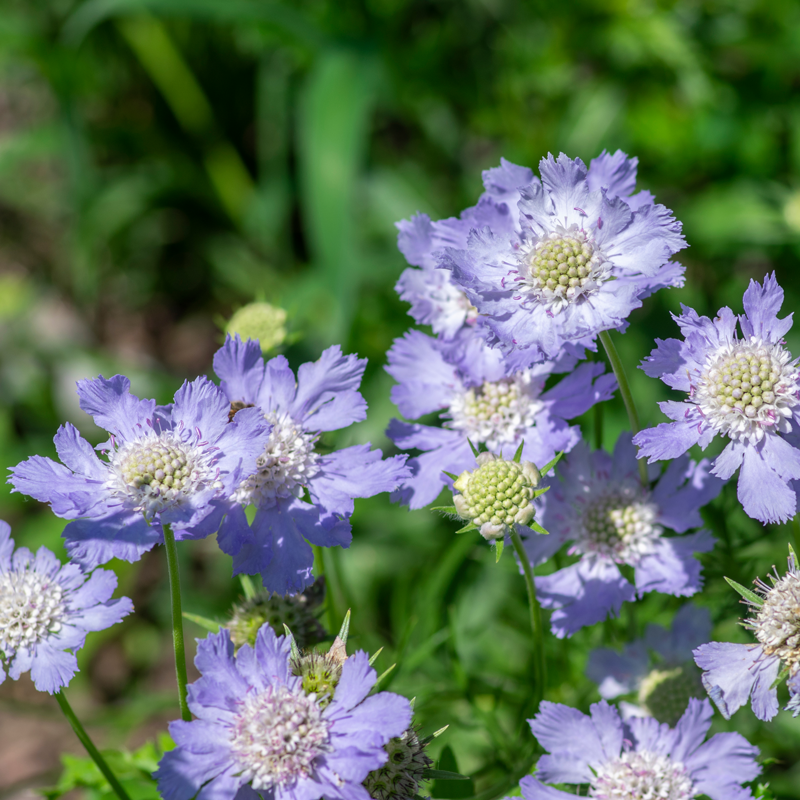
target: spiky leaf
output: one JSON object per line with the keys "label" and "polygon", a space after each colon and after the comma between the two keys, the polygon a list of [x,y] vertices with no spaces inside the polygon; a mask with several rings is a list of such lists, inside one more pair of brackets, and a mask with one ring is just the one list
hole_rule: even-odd
{"label": "spiky leaf", "polygon": [[764,604],[764,599],[755,593],[732,580],[726,577],[725,578],[726,582],[745,599],[755,606],[759,607]]}

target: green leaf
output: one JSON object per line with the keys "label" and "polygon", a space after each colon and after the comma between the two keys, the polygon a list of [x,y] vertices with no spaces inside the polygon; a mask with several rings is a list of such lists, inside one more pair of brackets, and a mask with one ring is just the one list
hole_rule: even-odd
{"label": "green leaf", "polygon": [[257,592],[256,588],[251,576],[246,574],[240,574],[240,580],[244,594],[246,599],[252,599],[256,596]]}
{"label": "green leaf", "polygon": [[443,473],[449,477],[454,481],[458,479],[458,476],[445,470],[442,470]]}
{"label": "green leaf", "polygon": [[471,779],[464,779],[459,770],[455,755],[449,744],[442,749],[436,770],[426,770],[424,774],[430,774],[435,775],[443,773],[443,777],[435,779],[430,789],[431,796],[435,798],[449,798],[455,800],[462,798],[471,798],[474,794],[474,787]]}
{"label": "green leaf", "polygon": [[534,520],[532,520],[528,526],[533,530],[541,534],[548,535],[550,533]]}
{"label": "green leaf", "polygon": [[520,463],[523,450],[524,446],[524,439],[517,449],[513,458],[513,463]]}
{"label": "green leaf", "polygon": [[770,689],[775,689],[789,676],[790,672],[790,667],[786,666],[783,666],[778,675],[771,685]]}
{"label": "green leaf", "polygon": [[479,449],[475,447],[469,438],[467,438],[468,443],[472,451],[474,456],[477,458],[477,457],[480,453]]}
{"label": "green leaf", "polygon": [[478,526],[471,522],[469,524],[456,531],[456,534],[460,534],[468,532],[474,530],[478,530]]}
{"label": "green leaf", "polygon": [[376,687],[380,684],[382,680],[390,674],[396,667],[396,663],[393,664],[386,670],[380,675],[378,677],[373,687],[372,691],[375,691]]}
{"label": "green leaf", "polygon": [[294,637],[291,631],[288,626],[284,622],[283,627],[284,627],[286,636],[289,638],[291,650],[292,658],[298,661],[301,657],[301,654]]}
{"label": "green leaf", "polygon": [[764,602],[764,599],[750,590],[742,586],[736,582],[726,577],[725,578],[726,582],[744,598],[752,604],[758,607],[762,606]]}
{"label": "green leaf", "polygon": [[338,638],[342,640],[343,645],[346,645],[349,632],[351,614],[351,610],[349,608],[346,613],[339,633]]}
{"label": "green leaf", "polygon": [[470,780],[470,777],[458,773],[445,770],[433,769],[427,769],[423,771],[423,778],[430,780]]}
{"label": "green leaf", "polygon": [[370,657],[368,662],[370,666],[375,662],[381,653],[384,648],[385,647],[381,647]]}
{"label": "green leaf", "polygon": [[215,634],[219,632],[221,625],[220,623],[205,617],[187,612],[183,612],[182,616],[203,628]]}
{"label": "green leaf", "polygon": [[496,563],[498,563],[502,555],[503,550],[504,546],[504,542],[502,538],[498,538],[496,541]]}
{"label": "green leaf", "polygon": [[431,510],[435,511],[439,511],[446,514],[450,514],[458,516],[457,509],[453,506],[443,506],[439,507],[432,507]]}
{"label": "green leaf", "polygon": [[532,497],[534,499],[540,496],[550,490],[551,486],[548,486],[543,488],[534,490]]}
{"label": "green leaf", "polygon": [[563,451],[556,454],[555,459],[553,459],[540,469],[540,475],[544,476],[558,463],[565,453]]}

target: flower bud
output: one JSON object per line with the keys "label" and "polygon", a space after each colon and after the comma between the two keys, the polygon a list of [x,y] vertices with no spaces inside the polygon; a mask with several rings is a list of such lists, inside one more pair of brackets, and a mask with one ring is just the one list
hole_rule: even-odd
{"label": "flower bud", "polygon": [[236,311],[226,326],[226,332],[232,336],[238,333],[242,340],[253,339],[259,342],[262,352],[266,353],[280,346],[285,340],[287,336],[287,330],[285,326],[287,315],[286,310],[264,302],[253,302]]}

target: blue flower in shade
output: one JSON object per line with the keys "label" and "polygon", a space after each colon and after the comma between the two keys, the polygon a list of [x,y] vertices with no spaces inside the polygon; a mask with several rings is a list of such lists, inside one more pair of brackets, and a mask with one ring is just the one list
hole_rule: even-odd
{"label": "blue flower in shade", "polygon": [[594,348],[595,337],[605,329],[625,329],[630,312],[641,305],[642,298],[663,287],[682,284],[683,267],[668,260],[685,245],[680,226],[669,210],[641,194],[629,199],[615,193],[631,190],[636,166],[619,153],[601,156],[598,172],[591,180],[583,162],[560,155],[557,160],[550,156],[540,162],[541,180],[533,177],[526,185],[517,184],[518,212],[498,213],[499,206],[488,199],[476,207],[469,220],[470,228],[466,244],[461,241],[437,251],[438,266],[452,271],[454,284],[464,293],[492,334],[487,341],[506,352],[523,351],[528,364],[557,356],[565,346]]}
{"label": "blue flower in shade", "polygon": [[[521,189],[539,182],[531,170],[502,159],[499,167],[484,171],[483,180],[485,189],[476,206],[467,209],[457,218],[433,221],[424,213],[398,223],[398,246],[412,268],[406,269],[395,286],[401,298],[411,304],[410,313],[418,323],[431,325],[434,332],[446,340],[467,332],[493,338],[490,332],[482,330],[484,322],[462,289],[454,283],[451,271],[440,267],[439,262],[445,248],[468,249],[470,233],[488,227],[493,230],[513,230],[519,238],[523,236],[518,204],[521,198]],[[633,212],[653,203],[652,195],[644,191],[632,196],[635,187],[637,159],[628,157],[620,151],[612,155],[605,152],[592,161],[586,176],[587,185],[593,193],[604,189],[608,196],[622,198]],[[676,264],[670,264],[661,269],[650,290],[669,285],[682,285],[683,268]],[[640,298],[647,293],[644,286]]]}
{"label": "blue flower in shade", "polygon": [[786,679],[791,699],[786,708],[796,716],[800,713],[800,603],[800,574],[797,558],[793,552],[789,555],[787,572],[782,578],[775,574],[769,576],[770,584],[756,580],[756,591],[762,599],[760,603],[745,600],[752,615],[743,624],[754,633],[758,644],[742,644],[715,642],[704,644],[694,650],[695,662],[703,671],[702,683],[726,720],[749,700],[754,714],[761,720],[771,720],[778,713],[777,684]]}
{"label": "blue flower in shade", "polygon": [[285,637],[277,638],[268,624],[259,630],[254,649],[245,643],[236,654],[227,629],[199,641],[195,663],[202,677],[188,687],[188,704],[197,720],[171,722],[169,731],[178,746],[164,755],[155,774],[163,800],[222,800],[235,797],[240,800],[372,800],[361,783],[370,772],[382,766],[388,758],[384,747],[391,739],[402,735],[411,721],[411,705],[404,697],[386,692],[370,695],[377,673],[369,666],[367,653],[360,651],[346,659],[331,702],[322,708],[315,695],[304,693],[300,678],[293,675],[290,663],[290,641]]}
{"label": "blue flower in shade", "polygon": [[640,447],[639,455],[652,461],[675,458],[697,443],[703,450],[718,433],[731,440],[714,462],[712,473],[727,481],[740,466],[738,497],[748,515],[765,523],[789,520],[796,512],[796,493],[789,483],[800,478],[800,450],[784,438],[800,421],[800,373],[782,338],[792,325],[792,314],[779,320],[777,316],[785,296],[772,273],[762,285],[752,280],[743,298],[745,314],[738,317],[743,336],[736,333],[737,318],[729,308],[722,308],[713,321],[684,306],[682,315],[675,318],[685,338],[662,340],[640,367],[651,377],[660,377],[670,388],[689,393],[686,402],[660,402],[661,409],[672,421],[638,433],[634,441]]}
{"label": "blue flower in shade", "polygon": [[68,553],[85,571],[114,558],[134,561],[164,539],[162,525],[172,525],[176,539],[201,538],[216,532],[225,513],[235,504],[230,495],[255,468],[254,462],[269,434],[269,427],[256,410],[244,410],[229,424],[230,403],[220,389],[205,377],[185,384],[177,391],[173,405],[157,407],[154,400],[141,400],[130,393],[130,381],[119,374],[108,380],[102,377],[77,382],[81,408],[93,417],[97,425],[112,434],[108,442],[98,448],[107,456],[101,459],[70,423],[59,428],[54,440],[62,464],[36,455],[14,467],[9,481],[14,489],[49,504],[57,516],[72,520],[63,531]]}
{"label": "blue flower in shade", "polygon": [[62,565],[52,552],[41,546],[35,555],[26,548],[18,548],[15,553],[8,523],[0,520],[0,657],[0,684],[5,680],[6,673],[16,681],[22,673],[29,671],[37,689],[52,694],[68,684],[78,670],[75,652],[83,647],[88,632],[103,630],[118,622],[134,609],[129,598],[110,599],[117,584],[116,574],[100,569],[87,578],[75,564]]}
{"label": "blue flower in shade", "polygon": [[704,741],[711,724],[712,708],[707,700],[692,699],[686,711],[673,728],[652,718],[633,718],[623,723],[616,708],[603,701],[591,706],[589,716],[567,706],[545,701],[530,725],[540,744],[550,752],[539,759],[536,773],[521,780],[522,796],[527,800],[566,800],[576,795],[546,785],[546,783],[589,784],[588,796],[605,800],[620,798],[667,798],[671,800],[688,800],[704,794],[713,800],[745,800],[754,796],[740,784],[753,780],[762,770],[756,760],[759,750],[738,733],[719,733]]}
{"label": "blue flower in shade", "polygon": [[[221,549],[233,557],[234,573],[261,574],[266,589],[281,594],[299,592],[312,583],[313,552],[309,544],[348,547],[352,539],[350,519],[354,509],[354,499],[394,490],[409,475],[405,455],[382,459],[381,450],[370,450],[370,445],[357,445],[326,454],[316,448],[321,432],[337,430],[366,419],[366,402],[358,390],[367,360],[342,355],[338,345],[326,349],[319,360],[301,365],[296,379],[285,358],[279,355],[265,364],[257,341],[229,337],[214,358],[214,369],[221,379],[221,387],[234,408],[253,404],[273,427],[269,439],[252,458],[251,476],[241,483],[235,495],[239,504],[227,515],[217,538]],[[253,504],[257,510],[251,526],[247,521],[243,507]]]}
{"label": "blue flower in shade", "polygon": [[588,678],[598,684],[600,695],[607,700],[623,695],[636,693],[639,706],[623,702],[620,706],[624,716],[653,716],[661,722],[674,724],[685,711],[690,698],[703,696],[700,674],[692,659],[692,650],[711,636],[711,622],[708,610],[686,603],[676,614],[669,632],[659,625],[648,624],[644,638],[629,643],[621,654],[609,648],[594,649],[590,654],[586,672]]}
{"label": "blue flower in shade", "polygon": [[[560,481],[552,480],[552,489],[539,500],[542,507],[536,518],[551,535],[531,534],[524,543],[532,565],[538,565],[552,556],[566,542],[572,542],[568,554],[580,556],[576,563],[535,580],[543,607],[554,609],[551,619],[552,631],[559,637],[570,636],[582,627],[602,621],[609,614],[617,615],[624,600],[629,602],[651,591],[680,596],[691,596],[702,587],[701,567],[694,554],[712,550],[714,539],[707,530],[683,533],[702,524],[698,510],[719,494],[724,483],[708,474],[708,461],[694,463],[684,456],[672,462],[652,489],[643,487],[638,477],[636,455],[629,433],[620,434],[612,456],[601,450],[591,453],[582,442],[561,462]],[[634,586],[619,571],[622,564],[634,568]],[[685,535],[665,536],[667,529]]]}
{"label": "blue flower in shade", "polygon": [[[579,416],[596,403],[610,398],[617,384],[613,375],[604,375],[603,365],[587,362],[575,368],[575,359],[565,358],[558,363],[548,362],[508,374],[507,366],[498,350],[487,348],[479,338],[466,342],[463,348],[412,330],[394,343],[388,354],[388,372],[400,383],[392,389],[392,399],[406,418],[414,419],[438,410],[443,421],[443,428],[392,420],[386,434],[402,449],[416,448],[425,452],[409,461],[413,474],[406,479],[397,497],[414,509],[430,504],[450,481],[443,471],[458,474],[474,467],[475,458],[470,445],[484,444],[493,453],[510,460],[523,441],[522,459],[541,466],[552,459],[557,451],[568,451],[580,441],[580,428],[566,424],[566,420]],[[572,372],[546,391],[545,383],[553,373],[568,370]]]}

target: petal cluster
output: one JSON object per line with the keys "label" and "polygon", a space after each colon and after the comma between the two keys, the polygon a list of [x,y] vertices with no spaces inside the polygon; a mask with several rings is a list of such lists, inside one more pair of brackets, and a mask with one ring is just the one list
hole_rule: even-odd
{"label": "petal cluster", "polygon": [[[684,456],[675,460],[651,489],[642,486],[637,472],[636,453],[629,434],[620,435],[612,456],[603,451],[590,452],[585,444],[578,445],[562,462],[560,479],[541,500],[542,510],[536,517],[551,535],[531,534],[524,543],[532,565],[538,565],[554,554],[566,542],[572,543],[567,553],[580,557],[574,564],[535,580],[543,607],[555,609],[550,621],[553,632],[559,637],[570,636],[584,626],[596,624],[610,614],[617,615],[623,602],[630,602],[650,591],[689,597],[702,587],[701,568],[694,555],[712,549],[714,540],[707,530],[685,533],[703,524],[698,510],[718,494],[724,483],[708,473],[708,462],[694,463]],[[619,570],[621,564],[634,569],[634,585]],[[683,535],[666,536],[667,529]]]}
{"label": "petal cluster", "polygon": [[207,800],[259,794],[266,800],[371,800],[362,783],[370,772],[381,767],[387,760],[386,744],[406,731],[411,719],[411,706],[405,698],[386,692],[369,695],[377,677],[363,651],[346,659],[332,701],[322,709],[313,694],[305,694],[300,679],[291,672],[289,639],[276,636],[268,624],[260,629],[254,648],[245,643],[236,653],[226,629],[199,642],[195,661],[202,678],[189,686],[189,706],[196,718],[190,722],[176,721],[169,726],[177,747],[164,755],[155,776],[163,800]]}
{"label": "petal cluster", "polygon": [[42,546],[35,554],[23,546],[15,550],[8,523],[0,521],[0,658],[0,684],[5,680],[6,673],[16,681],[24,672],[30,672],[36,688],[53,694],[68,684],[78,670],[75,652],[83,647],[88,632],[103,630],[118,622],[134,609],[129,598],[110,599],[117,584],[116,574],[105,570],[97,570],[90,576],[83,575],[76,564],[62,565],[52,552]]}
{"label": "petal cluster", "polygon": [[[310,545],[348,547],[352,537],[349,519],[354,509],[354,499],[394,490],[409,474],[404,455],[383,459],[380,450],[371,450],[369,444],[358,445],[327,453],[318,452],[315,445],[321,433],[343,428],[366,418],[366,402],[358,390],[367,360],[343,354],[337,345],[326,349],[319,360],[301,365],[296,376],[282,355],[265,362],[257,342],[229,337],[214,357],[214,368],[221,381],[221,388],[236,420],[241,413],[252,412],[271,422],[271,433],[249,460],[247,477],[237,487],[235,498],[238,504],[227,514],[217,539],[222,550],[233,557],[234,573],[260,574],[266,589],[281,594],[299,592],[312,583],[313,554]],[[249,525],[243,509],[248,504],[256,507],[255,519]]]}

